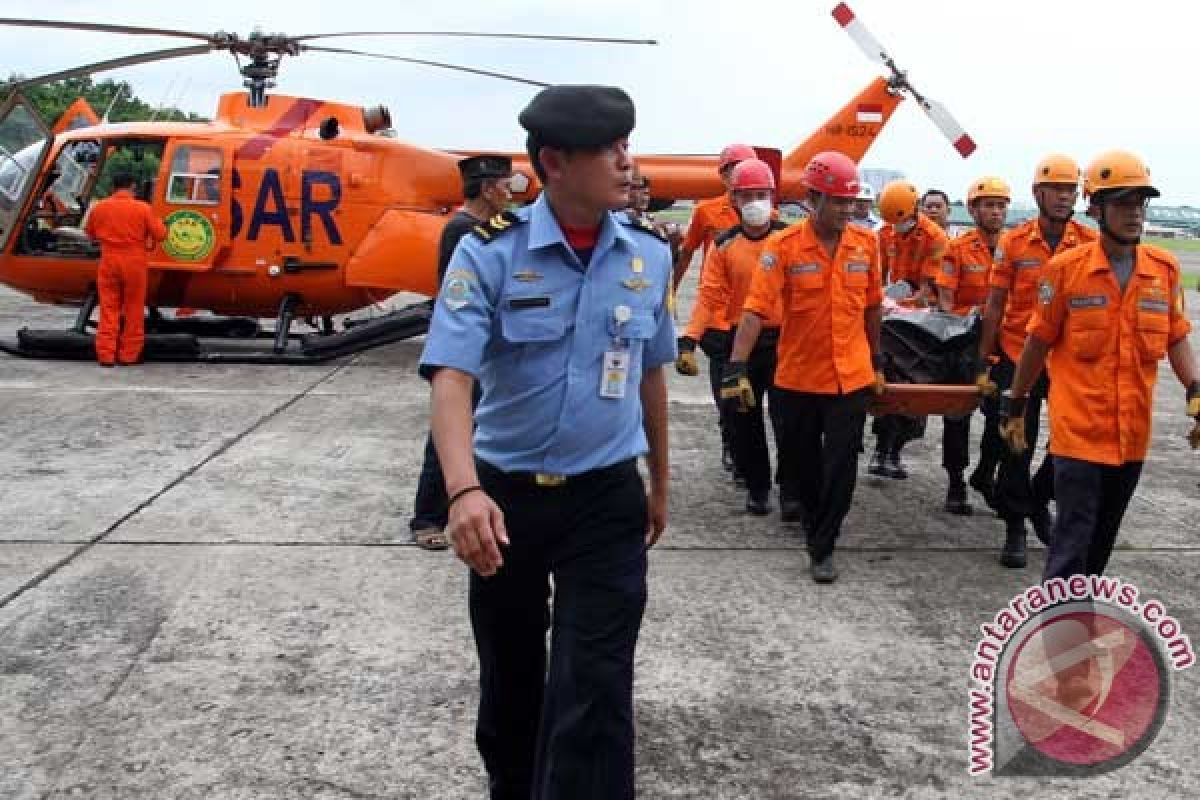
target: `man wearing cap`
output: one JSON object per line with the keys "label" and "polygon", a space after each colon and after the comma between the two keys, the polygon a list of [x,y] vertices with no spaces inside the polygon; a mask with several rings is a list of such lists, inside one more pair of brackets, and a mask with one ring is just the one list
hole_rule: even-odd
{"label": "man wearing cap", "polygon": [[[512,174],[511,159],[502,155],[477,155],[459,160],[458,167],[463,184],[464,204],[448,221],[442,231],[438,252],[438,284],[442,283],[451,257],[459,241],[476,226],[485,222],[506,209],[511,198],[509,183]],[[417,545],[428,550],[445,550],[448,544],[443,530],[446,524],[446,490],[431,434],[426,441],[423,461],[414,500],[414,513],[409,525]],[[478,402],[477,389],[474,400]]]}
{"label": "man wearing cap", "polygon": [[[671,272],[670,250],[654,230],[616,212],[628,205],[632,170],[628,136],[635,123],[634,105],[624,90],[599,86],[552,86],[540,92],[520,114],[531,162],[545,189],[533,204],[489,221],[463,240],[449,264],[419,369],[433,384],[432,428],[449,495],[448,535],[457,555],[470,566],[469,609],[480,666],[481,696],[475,737],[489,776],[491,799],[614,800],[634,797],[633,662],[646,595],[647,551],[666,527],[668,470],[665,366],[675,361],[675,336],[667,302]],[[482,388],[472,441],[471,390],[475,380]],[[648,493],[636,465],[641,455],[647,455]],[[547,628],[552,631],[549,659],[544,645]]]}

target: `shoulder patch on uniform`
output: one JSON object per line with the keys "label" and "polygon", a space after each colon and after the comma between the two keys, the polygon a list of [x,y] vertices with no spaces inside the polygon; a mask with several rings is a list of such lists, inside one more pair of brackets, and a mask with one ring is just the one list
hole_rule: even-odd
{"label": "shoulder patch on uniform", "polygon": [[617,216],[623,224],[648,234],[664,242],[669,242],[668,237],[645,218],[632,219],[627,215],[618,214]]}
{"label": "shoulder patch on uniform", "polygon": [[1043,305],[1047,305],[1052,302],[1055,293],[1053,284],[1047,279],[1043,279],[1039,282],[1038,293],[1039,300]]}
{"label": "shoulder patch on uniform", "polygon": [[474,226],[471,231],[475,236],[485,242],[489,242],[518,224],[524,221],[511,211],[505,211],[494,216],[487,221]]}
{"label": "shoulder patch on uniform", "polygon": [[733,239],[742,232],[741,225],[736,225],[717,234],[714,240],[714,244],[718,247],[722,246]]}

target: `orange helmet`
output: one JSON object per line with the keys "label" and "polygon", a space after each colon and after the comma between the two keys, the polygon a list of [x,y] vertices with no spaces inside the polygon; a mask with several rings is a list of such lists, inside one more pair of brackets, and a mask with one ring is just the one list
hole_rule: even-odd
{"label": "orange helmet", "polygon": [[1033,181],[1033,186],[1050,183],[1061,184],[1073,184],[1078,185],[1080,178],[1080,171],[1076,162],[1068,156],[1057,154],[1051,154],[1042,159],[1036,166]]}
{"label": "orange helmet", "polygon": [[806,166],[803,176],[803,183],[808,189],[830,196],[856,198],[859,193],[859,180],[857,167],[854,161],[844,154],[836,151],[825,151],[815,155]]}
{"label": "orange helmet", "polygon": [[878,202],[879,213],[884,222],[894,224],[916,214],[920,198],[920,194],[916,186],[910,182],[903,180],[896,180],[885,185],[879,195]]}
{"label": "orange helmet", "polygon": [[757,155],[753,148],[747,145],[739,143],[734,143],[726,146],[720,153],[718,164],[718,172],[722,171],[728,167],[734,165],[744,160],[756,158]]}
{"label": "orange helmet", "polygon": [[1102,154],[1094,159],[1087,168],[1084,181],[1084,193],[1086,198],[1110,190],[1137,190],[1146,197],[1160,197],[1160,192],[1151,183],[1149,170],[1141,159],[1128,151],[1114,150]]}
{"label": "orange helmet", "polygon": [[987,197],[1001,198],[1007,201],[1011,201],[1011,193],[1009,185],[1001,178],[994,176],[984,176],[975,181],[969,186],[967,194],[967,205],[970,206],[976,199]]}
{"label": "orange helmet", "polygon": [[775,190],[774,176],[768,164],[756,158],[750,158],[739,162],[734,168],[731,177],[731,187],[732,191],[762,189]]}

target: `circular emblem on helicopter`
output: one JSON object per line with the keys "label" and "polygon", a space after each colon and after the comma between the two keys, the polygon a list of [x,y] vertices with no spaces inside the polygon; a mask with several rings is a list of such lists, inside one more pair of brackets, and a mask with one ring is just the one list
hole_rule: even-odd
{"label": "circular emblem on helicopter", "polygon": [[168,215],[164,221],[167,231],[167,236],[163,243],[163,249],[169,257],[181,261],[198,261],[207,257],[211,252],[215,243],[215,233],[212,224],[208,218],[196,212],[188,210],[179,210]]}

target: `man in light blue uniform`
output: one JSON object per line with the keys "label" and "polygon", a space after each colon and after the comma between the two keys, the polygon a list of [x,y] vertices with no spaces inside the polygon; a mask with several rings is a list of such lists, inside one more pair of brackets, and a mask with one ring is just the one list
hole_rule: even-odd
{"label": "man in light blue uniform", "polygon": [[[540,92],[521,114],[530,159],[546,190],[532,206],[495,217],[462,240],[449,263],[420,365],[433,384],[432,428],[449,496],[448,535],[458,556],[471,566],[469,606],[481,669],[481,695],[476,735],[494,799],[619,800],[633,797],[633,657],[646,597],[646,552],[666,526],[668,466],[665,368],[675,360],[675,334],[666,302],[671,272],[670,250],[654,229],[612,212],[627,205],[633,164],[627,138],[634,125],[634,105],[620,88],[558,85]],[[553,625],[548,678],[546,648],[551,574],[554,582]],[[483,390],[472,437],[471,386],[476,379]],[[635,461],[647,454],[650,490],[645,489]]]}

